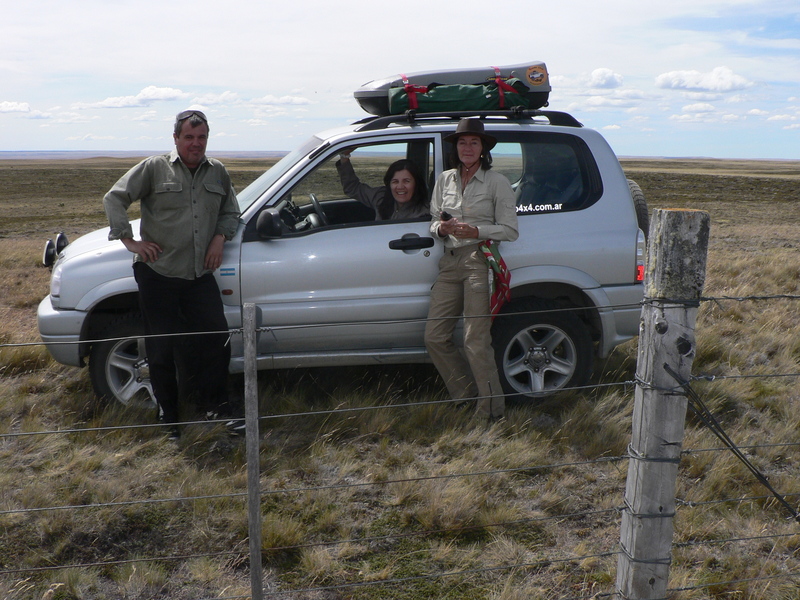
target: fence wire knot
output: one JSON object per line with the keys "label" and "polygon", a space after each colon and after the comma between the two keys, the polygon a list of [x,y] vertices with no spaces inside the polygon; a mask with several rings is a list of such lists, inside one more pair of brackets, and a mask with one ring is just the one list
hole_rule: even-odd
{"label": "fence wire knot", "polygon": [[641,513],[634,511],[629,502],[627,498],[625,498],[623,512],[627,512],[631,516],[635,518],[645,519],[673,518],[677,515],[675,511],[668,513],[661,512],[659,513]]}
{"label": "fence wire knot", "polygon": [[667,566],[671,564],[671,557],[667,557],[658,559],[642,559],[634,558],[627,548],[625,548],[624,544],[620,543],[619,545],[621,553],[626,556],[629,561],[633,563],[643,564],[660,565],[667,565]]}
{"label": "fence wire knot", "polygon": [[630,443],[628,446],[628,456],[630,459],[644,462],[661,463],[665,463],[680,464],[680,457],[650,457],[637,451]]}
{"label": "fence wire knot", "polygon": [[645,390],[649,390],[662,392],[668,395],[678,395],[682,396],[685,394],[682,393],[683,387],[679,385],[679,386],[670,387],[658,386],[641,378],[637,373],[634,377],[634,384]]}

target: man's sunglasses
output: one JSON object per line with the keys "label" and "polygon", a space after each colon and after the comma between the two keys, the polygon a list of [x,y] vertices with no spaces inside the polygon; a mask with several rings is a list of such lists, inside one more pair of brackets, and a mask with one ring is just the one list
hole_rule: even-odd
{"label": "man's sunglasses", "polygon": [[181,112],[177,115],[176,119],[177,123],[194,115],[202,120],[207,123],[207,118],[204,113],[198,110],[186,110]]}

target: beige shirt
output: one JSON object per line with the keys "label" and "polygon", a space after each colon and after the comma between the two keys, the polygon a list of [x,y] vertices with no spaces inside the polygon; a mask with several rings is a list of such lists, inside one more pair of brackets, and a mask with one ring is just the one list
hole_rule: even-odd
{"label": "beige shirt", "polygon": [[[105,196],[103,202],[110,226],[109,240],[132,238],[133,234],[127,213],[129,206],[137,200],[141,202],[141,240],[158,243],[164,252],[150,266],[161,275],[186,279],[194,279],[208,272],[204,266],[206,252],[213,237],[219,233],[229,240],[236,233],[240,213],[229,174],[220,161],[208,158],[192,173],[181,161],[175,149],[171,154],[151,157],[135,166],[119,180]],[[134,261],[142,260],[139,255],[134,255]]]}
{"label": "beige shirt", "polygon": [[444,171],[439,177],[435,185],[431,202],[431,232],[438,235],[441,211],[445,211],[460,221],[477,227],[479,231],[479,239],[465,239],[448,236],[444,239],[445,247],[453,248],[474,244],[489,239],[499,242],[516,240],[519,235],[514,191],[506,177],[492,170],[481,169],[470,179],[462,194],[462,182],[459,169]]}

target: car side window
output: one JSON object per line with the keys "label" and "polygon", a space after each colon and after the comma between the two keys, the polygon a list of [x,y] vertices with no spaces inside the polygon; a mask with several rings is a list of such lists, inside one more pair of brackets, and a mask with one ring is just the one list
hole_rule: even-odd
{"label": "car side window", "polygon": [[515,141],[513,133],[510,139],[499,142],[492,152],[495,168],[508,177],[515,191],[517,210],[518,215],[573,211],[586,208],[598,200],[602,194],[602,184],[597,166],[588,147],[580,138],[564,134],[543,133],[536,135],[528,135]]}
{"label": "car side window", "polygon": [[[433,179],[434,162],[432,138],[405,141],[340,148],[330,154],[310,172],[306,175],[280,200],[294,211],[288,224],[293,232],[306,231],[324,225],[335,225],[379,223],[384,221],[377,212],[380,201],[385,195],[384,177],[390,165],[403,158],[413,162],[424,181],[427,192],[425,202],[429,200],[431,190],[427,181]],[[320,210],[325,214],[324,222],[312,216]],[[349,161],[340,161],[342,153],[349,153]],[[430,218],[426,209],[424,217]]]}
{"label": "car side window", "polygon": [[493,170],[506,176],[511,183],[512,187],[516,187],[523,175],[523,164],[522,145],[514,142],[498,142],[495,147],[491,150]]}
{"label": "car side window", "polygon": [[310,203],[310,195],[314,194],[319,201],[327,201],[344,198],[335,164],[338,155],[333,155],[318,166],[293,187],[291,192],[294,203],[298,206],[303,206]]}

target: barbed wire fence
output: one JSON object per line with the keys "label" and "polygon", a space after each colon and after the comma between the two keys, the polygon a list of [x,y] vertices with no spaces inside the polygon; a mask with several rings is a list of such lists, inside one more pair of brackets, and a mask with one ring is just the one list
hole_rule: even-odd
{"label": "barbed wire fence", "polygon": [[[607,560],[619,559],[624,553],[617,545],[602,552],[564,556],[549,556],[538,560],[484,568],[455,570],[412,577],[402,577],[281,590],[261,588],[260,593],[265,597],[274,597],[351,590],[359,587],[402,585],[426,579],[438,579],[504,572],[532,572],[550,565],[561,563],[569,565],[590,559]],[[361,483],[348,483],[280,489],[258,489],[259,494],[264,496],[314,493],[335,488],[350,488],[397,485],[446,478],[452,479],[511,474],[526,475],[540,471],[550,471],[575,467],[596,467],[609,464],[620,465],[636,457],[630,453],[624,455],[577,462],[554,463],[506,469],[495,469],[434,476],[403,478]],[[374,543],[380,540],[462,533],[477,528],[523,527],[537,522],[594,517],[620,517],[632,510],[626,503],[620,502],[618,506],[610,509],[576,512],[485,524],[479,526],[419,531],[376,537],[358,537],[269,548],[274,551],[288,551],[320,546]],[[247,553],[240,549],[235,550],[176,556],[158,556],[23,568],[1,568],[0,576],[9,577],[72,569],[102,568],[124,564],[178,562],[201,557],[227,557],[243,561]],[[227,498],[246,500],[247,492],[233,494],[203,495],[81,505],[14,508],[0,511],[0,517],[59,511],[76,511],[103,508],[117,508],[136,504],[187,503]],[[719,381],[752,378],[798,378],[799,373],[712,375],[699,374],[683,379],[667,372],[675,380],[673,385],[659,390],[670,394],[685,393],[694,396],[695,405],[700,396],[692,386]],[[794,510],[788,499],[800,497],[800,490],[783,492],[772,490],[770,494],[703,501],[675,498],[676,512],[721,504],[763,503],[776,498],[783,508]],[[766,583],[780,579],[793,581],[800,576],[800,567],[786,567],[784,572],[744,579],[719,580],[669,588],[667,592],[672,594],[740,584]],[[390,410],[413,407],[431,403],[410,402],[372,407],[350,407],[275,415],[257,416],[257,423],[267,423],[273,419],[288,419],[376,410]],[[679,542],[672,545],[676,549],[713,546],[761,541],[793,540],[800,534],[792,533],[774,533],[755,536],[740,536]],[[0,434],[0,440],[31,436],[60,436],[81,433],[159,427],[157,423],[136,425],[70,429],[50,431],[18,431]],[[781,447],[792,448],[800,444],[757,444],[735,448],[733,441],[722,436],[725,446],[717,448],[680,449],[680,457],[703,453],[725,453]],[[696,302],[799,300],[800,296],[788,295],[725,297],[702,297]],[[618,588],[610,588],[572,597],[576,600],[592,598],[621,598]],[[601,387],[618,386],[628,388],[653,384],[639,380],[580,387],[587,391]],[[685,301],[672,299],[669,304],[686,305]],[[252,595],[214,597],[218,598],[246,598]],[[1,344],[0,348],[18,346],[22,344]]]}
{"label": "barbed wire fence", "polygon": [[[409,578],[399,578],[376,581],[282,590],[265,590],[264,597],[271,597],[349,589],[357,587],[383,585],[401,585],[417,579],[454,577],[491,572],[531,570],[558,563],[574,564],[592,558],[613,559],[620,555],[619,549],[609,548],[606,552],[562,557],[548,557],[539,561],[492,568],[463,570]],[[620,464],[630,459],[629,454],[586,461],[533,465],[512,469],[500,469],[436,476],[391,480],[369,483],[316,486],[276,490],[263,489],[259,492],[264,495],[313,493],[337,487],[348,488],[419,482],[439,478],[463,478],[514,473],[521,474],[580,466],[597,466],[610,463]],[[243,550],[173,556],[139,557],[132,559],[102,561],[80,564],[53,565],[44,567],[0,569],[0,576],[29,575],[50,571],[104,567],[151,562],[176,562],[205,557],[244,557]],[[246,499],[247,493],[191,496],[83,505],[37,507],[2,510],[0,516],[58,511],[71,511],[120,507],[138,504],[181,503],[228,498]],[[263,423],[276,419],[286,419],[413,407],[431,404],[427,401],[368,407],[349,407],[284,414],[260,416],[258,420]],[[527,525],[536,522],[600,516],[618,516],[628,508],[621,506],[611,509],[580,512],[485,524],[475,528],[496,528]],[[163,427],[159,424],[137,424],[131,425],[69,429],[50,431],[23,431],[0,434],[0,439],[22,437],[113,431]],[[774,540],[797,537],[794,533],[757,536],[746,536],[677,543],[676,548],[730,544],[759,540]],[[751,378],[798,378],[800,373],[778,373],[780,374],[694,375],[691,383],[701,383]],[[722,499],[697,503],[688,499],[675,499],[681,507],[694,508],[724,503],[762,502],[771,496],[766,495]],[[376,542],[382,538],[368,537],[269,548],[275,551],[287,551],[316,546]],[[736,301],[741,302],[780,299],[799,300],[800,296],[718,297],[703,298],[703,302]],[[713,583],[719,586],[800,577],[799,569],[778,575]],[[464,532],[470,528],[421,531],[383,537],[388,540],[404,536],[431,536]],[[629,388],[636,385],[636,381],[626,381],[586,386],[574,389],[585,391],[614,386]],[[731,452],[729,447],[683,450],[682,455]],[[745,445],[739,450],[755,450],[760,448],[797,447],[799,443]],[[615,592],[610,590],[586,596],[573,596],[577,599],[615,597]],[[676,593],[701,589],[710,583],[667,590]],[[800,490],[783,494],[783,498],[800,498]],[[184,422],[188,424],[209,423],[204,420]],[[0,347],[13,347],[21,344],[2,344]],[[250,596],[226,596],[232,599]],[[450,403],[451,399],[433,402]],[[35,342],[26,345],[42,345]]]}

